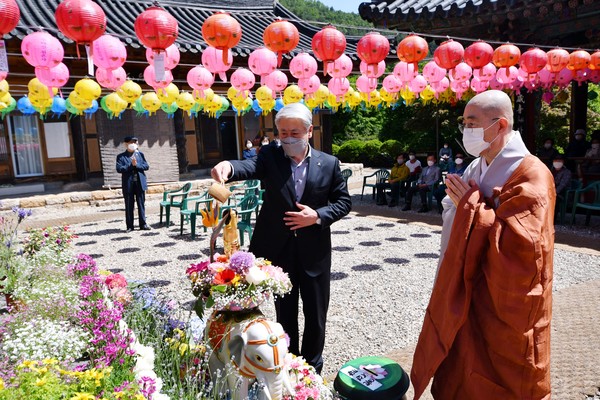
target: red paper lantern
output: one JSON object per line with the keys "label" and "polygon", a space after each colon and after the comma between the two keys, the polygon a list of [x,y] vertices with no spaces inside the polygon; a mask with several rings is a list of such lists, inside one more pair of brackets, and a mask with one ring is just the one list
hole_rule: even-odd
{"label": "red paper lantern", "polygon": [[178,35],[178,25],[177,20],[161,7],[157,6],[151,6],[137,16],[134,26],[136,35],[142,44],[158,52],[163,51],[174,43]]}
{"label": "red paper lantern", "polygon": [[202,27],[202,35],[205,41],[211,46],[223,51],[224,63],[226,63],[228,55],[228,50],[236,46],[239,42],[242,36],[242,30],[238,21],[229,14],[224,12],[217,12],[206,19]]}
{"label": "red paper lantern", "polygon": [[17,25],[19,21],[20,17],[20,11],[17,4],[15,0],[0,0],[0,38],[14,29]]}
{"label": "red paper lantern", "polygon": [[368,33],[360,39],[357,45],[357,56],[363,61],[368,64],[367,71],[377,69],[379,63],[385,59],[389,53],[390,47],[389,40],[385,37],[377,32]]}
{"label": "red paper lantern", "polygon": [[562,69],[566,68],[569,62],[569,54],[565,49],[556,48],[558,49],[553,49],[547,52],[548,62],[546,66],[546,69],[554,73],[559,73]]}
{"label": "red paper lantern", "polygon": [[443,68],[448,69],[452,69],[462,61],[464,53],[464,49],[462,45],[458,42],[454,41],[451,39],[442,43],[434,52],[434,59],[437,65]]}
{"label": "red paper lantern", "polygon": [[466,63],[474,69],[478,69],[482,68],[492,61],[494,50],[491,45],[483,41],[477,41],[469,45],[465,50],[464,55],[464,59]]}
{"label": "red paper lantern", "polygon": [[597,50],[597,51],[590,55],[590,62],[588,67],[592,70],[600,70],[600,50]]}
{"label": "red paper lantern", "polygon": [[576,50],[571,53],[569,57],[569,61],[567,65],[567,68],[573,71],[581,70],[587,68],[590,62],[591,58],[590,54],[584,50]]}
{"label": "red paper lantern", "polygon": [[398,58],[402,61],[409,63],[413,63],[415,67],[415,71],[417,68],[417,63],[422,60],[427,56],[429,49],[427,41],[419,36],[414,34],[410,34],[400,42],[397,48],[397,52]]}
{"label": "red paper lantern", "polygon": [[498,47],[494,52],[492,62],[499,68],[503,67],[508,68],[517,64],[519,61],[521,53],[518,47],[512,44],[505,44]]}
{"label": "red paper lantern", "polygon": [[55,12],[56,21],[59,29],[65,36],[79,44],[89,44],[103,35],[106,29],[107,20],[104,12],[99,5],[90,0],[66,0],[59,4]]}
{"label": "red paper lantern", "polygon": [[343,55],[346,47],[346,39],[344,34],[331,25],[328,25],[318,32],[313,36],[311,46],[314,53],[319,59],[323,61],[323,74],[327,76],[327,68],[328,64],[336,60]]}
{"label": "red paper lantern", "polygon": [[290,22],[283,20],[279,20],[270,24],[265,30],[263,34],[263,40],[266,47],[272,51],[278,53],[278,67],[281,65],[282,55],[291,51],[299,44],[299,33],[297,28]]}
{"label": "red paper lantern", "polygon": [[538,48],[531,48],[522,54],[520,58],[519,63],[522,69],[529,74],[534,74],[542,70],[546,65],[548,61],[548,57],[546,53],[542,50]]}

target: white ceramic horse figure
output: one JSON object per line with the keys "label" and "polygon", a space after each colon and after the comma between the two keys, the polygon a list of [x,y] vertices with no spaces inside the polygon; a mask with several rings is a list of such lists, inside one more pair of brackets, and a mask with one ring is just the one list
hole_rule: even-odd
{"label": "white ceramic horse figure", "polygon": [[[288,371],[285,365],[285,358],[288,351],[288,347],[283,328],[280,324],[266,319],[259,311],[242,313],[216,313],[209,319],[206,329],[207,334],[213,350],[209,360],[213,382],[217,382],[218,371],[229,371],[227,377],[227,385],[230,391],[232,400],[242,400],[247,398],[249,385],[255,380],[259,382],[260,389],[258,395],[259,399],[280,400],[284,393],[284,387],[289,394],[295,394],[289,379]],[[230,364],[234,368],[225,368]]]}

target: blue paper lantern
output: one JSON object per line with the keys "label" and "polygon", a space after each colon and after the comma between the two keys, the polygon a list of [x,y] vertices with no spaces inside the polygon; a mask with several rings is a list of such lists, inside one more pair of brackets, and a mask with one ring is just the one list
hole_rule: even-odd
{"label": "blue paper lantern", "polygon": [[17,101],[17,108],[25,115],[31,115],[35,113],[36,111],[32,104],[27,96],[23,97]]}
{"label": "blue paper lantern", "polygon": [[58,96],[54,96],[53,101],[51,108],[51,111],[59,117],[64,113],[67,111],[66,102],[66,100],[62,98],[63,97],[56,95]]}
{"label": "blue paper lantern", "polygon": [[282,98],[277,98],[275,103],[274,110],[276,111],[280,111],[285,105]]}

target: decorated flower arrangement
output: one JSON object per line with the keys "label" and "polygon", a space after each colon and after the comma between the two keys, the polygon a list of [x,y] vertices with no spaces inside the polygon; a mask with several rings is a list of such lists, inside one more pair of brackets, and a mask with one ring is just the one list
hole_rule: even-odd
{"label": "decorated flower arrangement", "polygon": [[286,394],[282,400],[328,400],[333,399],[333,395],[331,391],[326,385],[326,383],[321,376],[317,374],[316,370],[305,361],[303,357],[289,354],[285,361],[289,372],[291,385],[295,391],[294,395]]}
{"label": "decorated flower arrangement", "polygon": [[73,239],[77,237],[68,225],[65,226],[49,227],[38,229],[32,229],[28,230],[28,236],[24,241],[24,252],[30,255],[32,255],[39,251],[43,246],[52,247],[55,251],[60,252],[66,250],[70,245]]}
{"label": "decorated flower arrangement", "polygon": [[197,264],[193,264],[187,269],[186,273],[192,284],[193,293],[197,298],[195,309],[198,315],[202,317],[205,308],[213,307],[217,310],[226,310],[237,311],[256,307],[271,296],[282,296],[291,290],[291,283],[289,277],[281,268],[274,266],[268,261],[262,258],[257,258],[250,252],[237,251],[229,257],[216,254],[214,263],[206,260]]}

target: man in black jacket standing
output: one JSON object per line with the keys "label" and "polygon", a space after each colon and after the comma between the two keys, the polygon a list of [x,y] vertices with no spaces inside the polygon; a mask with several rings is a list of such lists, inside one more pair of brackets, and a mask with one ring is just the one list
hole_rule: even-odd
{"label": "man in black jacket standing", "polygon": [[122,175],[122,191],[125,202],[125,206],[127,233],[134,231],[134,216],[133,214],[134,204],[137,203],[138,210],[139,224],[141,230],[151,230],[146,222],[145,211],[145,192],[147,189],[147,181],[145,171],[150,168],[144,156],[144,154],[138,151],[137,137],[131,136],[126,136],[123,141],[126,150],[118,155],[116,161],[116,171]]}
{"label": "man in black jacket standing", "polygon": [[[292,293],[276,300],[277,318],[290,338],[290,352],[301,355],[320,372],[323,364],[322,354],[325,342],[325,326],[330,294],[331,244],[330,225],[348,214],[351,208],[351,202],[346,183],[341,174],[338,159],[334,157],[311,148],[307,141],[312,137],[312,114],[307,107],[298,102],[286,106],[279,111],[275,119],[282,147],[266,146],[254,159],[239,161],[223,161],[213,168],[211,175],[218,183],[230,180],[261,179],[265,184],[264,202],[257,220],[249,249],[257,256],[266,258],[289,274],[293,286]],[[299,346],[298,312],[299,295],[302,299],[305,321],[302,347]]]}

